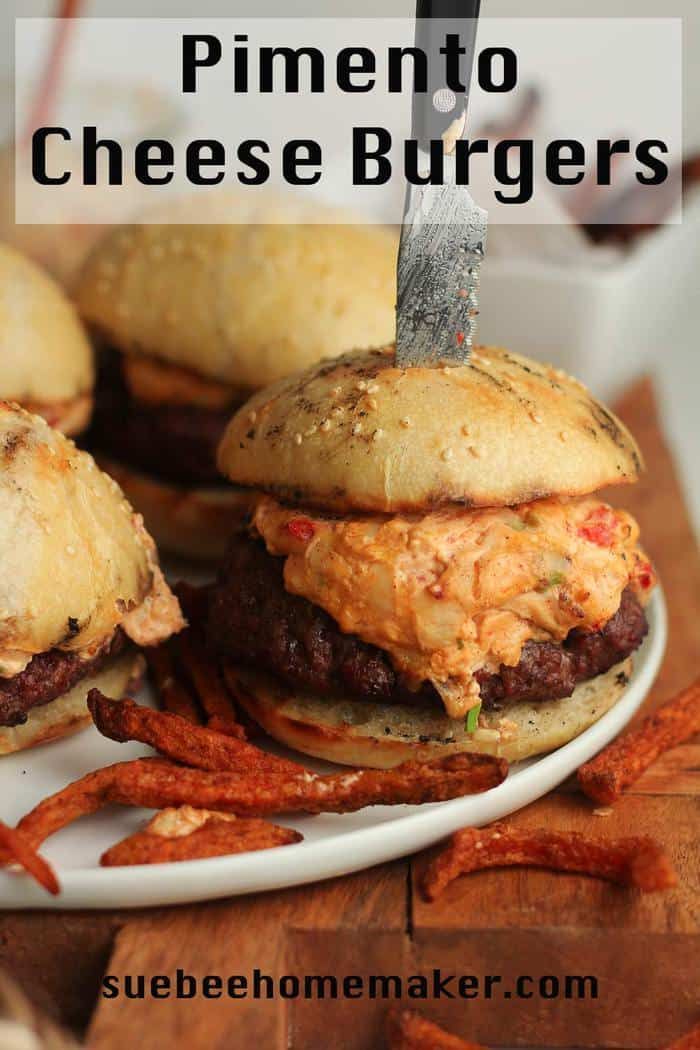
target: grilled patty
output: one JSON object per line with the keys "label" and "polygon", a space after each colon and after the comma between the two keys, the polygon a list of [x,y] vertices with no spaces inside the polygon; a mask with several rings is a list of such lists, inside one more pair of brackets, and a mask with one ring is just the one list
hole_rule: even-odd
{"label": "grilled patty", "polygon": [[109,659],[118,655],[126,648],[127,640],[122,631],[118,630],[109,645],[90,661],[83,660],[77,654],[54,649],[35,656],[25,670],[12,678],[0,678],[0,726],[14,726],[26,723],[30,709],[49,702],[67,693],[83,679],[99,670]]}
{"label": "grilled patty", "polygon": [[[211,593],[207,627],[208,644],[220,658],[262,667],[293,686],[320,694],[339,693],[353,698],[391,703],[442,704],[432,684],[426,682],[418,692],[411,692],[394,669],[386,652],[341,631],[335,621],[322,609],[302,597],[289,594],[283,586],[283,558],[269,555],[262,542],[242,535],[233,539],[217,582]],[[513,667],[502,665],[498,674],[477,673],[484,709],[497,709],[504,701],[542,701],[570,696],[578,682],[603,673],[637,649],[648,630],[644,611],[630,589],[623,593],[619,610],[600,632],[592,634],[573,630],[562,644],[529,641],[524,645],[519,663]]]}
{"label": "grilled patty", "polygon": [[140,401],[132,396],[122,376],[120,355],[115,351],[107,351],[101,365],[96,394],[95,411],[87,442],[92,451],[103,453],[146,474],[175,484],[217,486],[225,484],[216,466],[216,452],[231,414],[230,407],[219,410],[190,405],[155,405]]}

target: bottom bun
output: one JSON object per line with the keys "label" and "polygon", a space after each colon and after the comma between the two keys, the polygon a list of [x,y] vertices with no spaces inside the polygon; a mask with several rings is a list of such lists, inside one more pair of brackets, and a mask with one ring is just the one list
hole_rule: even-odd
{"label": "bottom bun", "polygon": [[213,561],[223,557],[232,533],[246,522],[254,500],[250,490],[224,485],[219,488],[184,488],[139,473],[130,467],[98,455],[99,465],[118,482],[132,506],[143,516],[146,527],[161,550],[190,559]]}
{"label": "bottom bun", "polygon": [[87,693],[95,687],[111,698],[119,699],[129,691],[131,683],[136,681],[143,672],[143,658],[133,649],[111,661],[98,672],[85,678],[66,694],[31,710],[25,724],[9,727],[0,725],[0,755],[27,749],[71,734],[93,723],[86,703]]}
{"label": "bottom bun", "polygon": [[526,702],[505,703],[498,712],[485,712],[475,733],[466,733],[464,724],[434,710],[423,707],[315,697],[309,693],[300,693],[260,672],[229,665],[223,670],[230,688],[243,708],[274,739],[300,752],[341,764],[388,768],[410,759],[424,761],[459,752],[476,752],[499,756],[513,762],[556,749],[580,734],[616,704],[628,683],[633,661],[629,658],[600,676],[578,685],[571,697],[533,704]]}

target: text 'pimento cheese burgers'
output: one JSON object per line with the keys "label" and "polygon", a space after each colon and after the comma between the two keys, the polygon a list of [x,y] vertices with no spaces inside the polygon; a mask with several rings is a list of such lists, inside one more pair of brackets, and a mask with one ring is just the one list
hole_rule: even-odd
{"label": "text 'pimento cheese burgers'", "polygon": [[654,583],[653,569],[638,543],[638,525],[628,513],[612,508],[595,494],[600,487],[635,482],[642,462],[636,443],[623,425],[573,378],[502,349],[477,348],[468,366],[400,369],[391,349],[353,353],[285,379],[254,396],[232,419],[219,451],[220,468],[234,483],[261,491],[249,535],[234,537],[211,599],[207,636],[250,715],[277,739],[309,754],[350,764],[383,766],[458,751],[483,751],[516,760],[558,747],[586,729],[614,704],[627,684],[631,655],[648,631],[644,607]]}
{"label": "text 'pimento cheese burgers'", "polygon": [[119,699],[141,666],[137,647],[157,644],[184,626],[178,603],[162,576],[153,542],[114,481],[98,469],[91,457],[40,418],[0,400],[0,754],[19,750],[63,736],[92,723],[85,699],[93,686]]}

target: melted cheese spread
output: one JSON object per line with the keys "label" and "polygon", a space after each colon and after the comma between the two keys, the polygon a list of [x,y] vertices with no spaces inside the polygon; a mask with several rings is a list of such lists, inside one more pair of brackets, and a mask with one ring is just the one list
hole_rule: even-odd
{"label": "melted cheese spread", "polygon": [[631,516],[594,498],[542,500],[516,507],[478,510],[444,509],[422,516],[372,516],[336,519],[286,507],[266,497],[258,505],[253,522],[271,554],[285,557],[284,582],[288,592],[302,596],[326,610],[343,630],[387,651],[396,669],[415,687],[427,679],[435,685],[451,718],[461,717],[479,701],[479,687],[472,675],[479,669],[497,672],[501,664],[516,665],[526,640],[562,641],[573,627],[596,631],[617,612],[623,590],[631,584],[642,597],[651,584],[651,566],[637,545],[639,527]]}

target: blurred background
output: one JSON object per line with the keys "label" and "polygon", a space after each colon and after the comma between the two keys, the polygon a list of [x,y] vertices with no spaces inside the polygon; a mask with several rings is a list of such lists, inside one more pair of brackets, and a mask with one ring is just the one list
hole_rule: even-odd
{"label": "blurred background", "polygon": [[[484,270],[481,338],[550,360],[580,375],[601,397],[612,397],[639,372],[652,371],[662,402],[667,435],[674,448],[696,525],[700,530],[700,422],[696,395],[700,389],[699,298],[694,292],[700,277],[700,207],[695,193],[686,204],[683,228],[668,226],[644,235],[632,244],[612,247],[606,266],[591,272],[589,246],[581,240],[554,249],[542,239],[508,253],[502,238]],[[354,0],[353,5],[336,0],[258,0],[248,3],[223,0],[84,0],[80,12],[86,16],[159,17],[215,16],[316,17],[410,17],[414,12],[414,0]],[[700,6],[696,0],[668,0],[663,10],[648,0],[534,0],[527,6],[527,16],[580,17],[681,17],[683,21],[684,156],[690,159],[700,152]],[[5,0],[0,7],[0,92],[4,88],[5,117],[11,113],[14,17],[55,15],[58,6],[55,0]],[[79,227],[50,252],[62,256],[54,267],[67,276],[85,249],[91,235],[89,227]],[[523,17],[520,0],[482,0],[482,14],[491,17]],[[187,120],[177,107],[154,109],[153,125]],[[525,334],[531,326],[522,321],[528,310],[538,327],[536,345]],[[625,55],[620,54],[620,78],[625,77]],[[601,129],[601,134],[621,133],[623,129]],[[128,78],[128,71],[120,70],[120,82]],[[136,91],[143,91],[143,84],[135,82]],[[565,250],[566,260],[556,257]]]}

